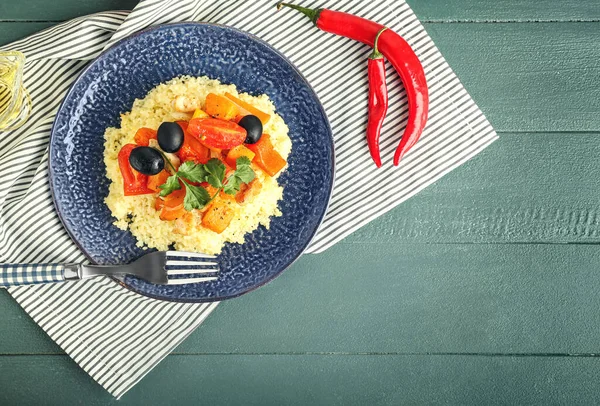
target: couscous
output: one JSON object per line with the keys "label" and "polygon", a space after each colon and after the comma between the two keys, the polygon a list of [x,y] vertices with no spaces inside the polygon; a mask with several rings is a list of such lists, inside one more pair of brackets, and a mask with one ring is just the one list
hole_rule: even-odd
{"label": "couscous", "polygon": [[104,200],[115,218],[114,224],[121,229],[130,231],[137,239],[139,246],[166,250],[171,249],[218,254],[226,242],[243,243],[245,235],[262,225],[268,228],[271,216],[281,216],[278,204],[283,195],[283,189],[276,180],[285,169],[292,146],[287,127],[267,95],[253,96],[238,92],[234,84],[227,85],[206,77],[181,76],[157,86],[143,98],[135,101],[130,112],[122,114],[120,128],[108,128],[105,133],[104,158],[107,176],[111,182],[108,197]]}

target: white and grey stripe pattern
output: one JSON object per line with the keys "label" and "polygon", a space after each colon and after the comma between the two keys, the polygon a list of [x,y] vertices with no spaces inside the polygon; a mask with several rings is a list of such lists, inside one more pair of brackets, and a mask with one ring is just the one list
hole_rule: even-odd
{"label": "white and grey stripe pattern", "polygon": [[[455,76],[407,4],[400,0],[373,0],[360,2],[349,0],[306,0],[301,3],[309,7],[328,7],[357,14],[381,22],[403,35],[416,51],[424,65],[430,89],[430,119],[422,138],[397,169],[390,164],[407,116],[405,92],[397,76],[388,65],[390,108],[382,136],[382,156],[385,166],[377,171],[370,160],[365,140],[367,89],[366,60],[369,50],[364,45],[319,31],[300,14],[290,11],[275,12],[273,0],[144,0],[131,12],[106,12],[71,20],[4,47],[24,51],[28,59],[25,70],[25,81],[33,101],[33,115],[24,127],[2,135],[0,142],[0,262],[84,262],[85,258],[69,238],[55,214],[48,185],[47,166],[47,149],[50,126],[59,104],[69,86],[88,61],[116,41],[150,25],[187,20],[205,21],[230,25],[250,32],[267,41],[291,59],[314,87],[324,105],[332,125],[336,149],[336,185],[326,218],[308,252],[321,252],[373,219],[388,211],[478,153],[497,138],[492,128]],[[39,325],[89,374],[116,397],[120,397],[199,325],[218,304],[179,304],[162,302],[138,296],[106,279],[97,278],[73,283],[12,288],[10,292]],[[352,202],[356,195],[366,196],[360,208]],[[374,188],[382,180],[388,186],[384,189]],[[361,182],[353,181],[360,174]]]}

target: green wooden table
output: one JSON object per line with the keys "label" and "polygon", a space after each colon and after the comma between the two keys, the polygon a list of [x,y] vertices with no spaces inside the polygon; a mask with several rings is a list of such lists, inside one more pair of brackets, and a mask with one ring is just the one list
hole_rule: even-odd
{"label": "green wooden table", "polygon": [[[588,404],[600,402],[597,386],[600,378],[600,96],[600,3],[596,0],[408,0],[431,36],[500,135],[500,140],[471,161],[388,214],[365,227],[323,254],[305,256],[275,281],[253,293],[222,304],[196,332],[122,399],[121,404],[416,404],[496,404],[519,403],[554,404]],[[53,343],[5,292],[0,293],[0,404],[110,404],[116,402]],[[6,43],[69,18],[101,10],[131,8],[136,1],[29,0],[21,2],[2,0],[0,7],[0,43]]]}

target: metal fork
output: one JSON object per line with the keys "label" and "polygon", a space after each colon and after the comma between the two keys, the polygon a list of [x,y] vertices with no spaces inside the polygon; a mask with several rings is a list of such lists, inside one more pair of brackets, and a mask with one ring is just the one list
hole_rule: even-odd
{"label": "metal fork", "polygon": [[173,251],[162,251],[146,254],[130,264],[116,265],[54,264],[0,264],[0,287],[4,287],[76,280],[102,275],[109,276],[118,276],[133,275],[154,284],[186,284],[212,281],[218,279],[219,267],[215,256],[197,253]]}

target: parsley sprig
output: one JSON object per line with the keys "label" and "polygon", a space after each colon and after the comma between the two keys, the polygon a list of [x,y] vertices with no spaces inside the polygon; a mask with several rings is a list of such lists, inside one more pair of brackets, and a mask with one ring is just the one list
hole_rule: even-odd
{"label": "parsley sprig", "polygon": [[[229,176],[225,179],[226,168],[223,162],[215,158],[211,159],[205,164],[196,164],[191,161],[184,162],[174,174],[168,177],[165,183],[158,187],[161,189],[160,196],[167,196],[175,190],[181,189],[181,183],[186,188],[186,194],[184,200],[184,206],[185,210],[190,211],[194,209],[201,209],[213,200],[221,191],[234,196],[240,189],[240,185],[249,183],[255,178],[255,174],[250,165],[250,160],[246,157],[241,157],[236,160],[236,170]],[[212,198],[204,187],[191,184],[190,182],[197,183],[207,182],[217,189]]]}

